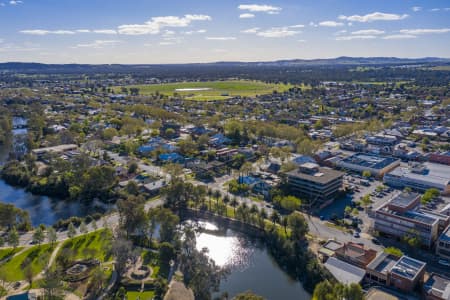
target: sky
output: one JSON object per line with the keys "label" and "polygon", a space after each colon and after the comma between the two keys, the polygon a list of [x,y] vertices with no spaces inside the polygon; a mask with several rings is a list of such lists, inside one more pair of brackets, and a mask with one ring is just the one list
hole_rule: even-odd
{"label": "sky", "polygon": [[129,64],[190,63],[224,61],[270,61],[284,59],[332,58],[341,56],[438,57],[450,58],[450,0],[267,0],[262,1],[208,0],[0,0],[0,62],[14,61],[52,63]]}

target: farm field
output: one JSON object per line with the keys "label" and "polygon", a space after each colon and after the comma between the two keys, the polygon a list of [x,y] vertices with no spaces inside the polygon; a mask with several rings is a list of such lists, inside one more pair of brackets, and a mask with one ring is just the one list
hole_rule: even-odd
{"label": "farm field", "polygon": [[[193,82],[187,82],[160,84],[126,86],[126,88],[139,88],[139,93],[142,95],[149,95],[159,93],[168,96],[174,96],[175,93],[182,96],[187,100],[204,101],[221,100],[225,100],[235,96],[249,97],[253,97],[257,95],[271,94],[273,91],[282,92],[287,90],[293,86],[289,84],[276,84],[266,83],[259,81],[232,80],[228,81]],[[114,89],[116,93],[120,93],[122,87],[115,87]]]}

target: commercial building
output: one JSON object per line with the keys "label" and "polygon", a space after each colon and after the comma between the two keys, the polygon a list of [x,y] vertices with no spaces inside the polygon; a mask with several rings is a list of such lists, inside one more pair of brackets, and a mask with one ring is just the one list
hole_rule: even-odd
{"label": "commercial building", "polygon": [[406,167],[399,167],[386,174],[385,175],[383,181],[388,185],[400,188],[408,187],[415,190],[423,192],[431,188],[435,188],[445,195],[450,194],[450,167],[442,164],[426,163],[418,164],[420,163],[411,163]]}
{"label": "commercial building", "polygon": [[449,223],[449,217],[428,212],[420,209],[420,195],[416,193],[403,193],[393,198],[387,203],[374,211],[371,215],[374,220],[374,229],[379,232],[399,238],[409,235],[413,235],[417,234],[420,238],[422,243],[428,247],[431,247],[438,237],[439,231],[439,227]]}
{"label": "commercial building", "polygon": [[423,282],[425,271],[426,263],[406,256],[398,257],[382,252],[367,266],[366,273],[366,278],[371,282],[388,286],[392,286],[403,291],[408,292],[412,291],[418,283]]}
{"label": "commercial building", "polygon": [[309,201],[310,205],[316,207],[323,207],[331,203],[334,199],[337,193],[342,187],[344,173],[339,171],[323,167],[319,167],[317,164],[311,163],[305,163],[296,169],[286,173],[288,185],[292,193],[300,197],[306,197]]}
{"label": "commercial building", "polygon": [[441,257],[445,259],[450,260],[450,227],[448,227],[439,237],[439,238],[436,244],[436,254]]}
{"label": "commercial building", "polygon": [[431,153],[429,156],[429,161],[431,162],[443,164],[450,166],[450,151],[446,151],[448,152],[444,152],[440,153],[441,152]]}
{"label": "commercial building", "polygon": [[336,279],[340,282],[344,284],[359,283],[364,279],[366,273],[364,269],[355,266],[351,264],[345,262],[331,256],[324,265]]}
{"label": "commercial building", "polygon": [[435,274],[430,274],[429,278],[425,283],[423,287],[423,293],[424,299],[429,300],[446,300],[450,299],[450,278],[445,277],[441,275]]}
{"label": "commercial building", "polygon": [[335,254],[336,258],[361,268],[365,269],[368,264],[376,257],[377,251],[370,249],[365,248],[363,244],[350,242],[343,245],[343,246],[335,250]]}
{"label": "commercial building", "polygon": [[369,171],[373,175],[378,177],[382,177],[386,173],[390,171],[400,165],[400,160],[392,157],[381,156],[361,153],[358,153],[341,160],[336,163],[339,167],[353,171],[361,173],[365,171]]}

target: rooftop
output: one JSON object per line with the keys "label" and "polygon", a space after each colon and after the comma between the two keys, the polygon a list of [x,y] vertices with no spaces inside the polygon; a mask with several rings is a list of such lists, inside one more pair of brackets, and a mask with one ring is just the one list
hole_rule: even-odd
{"label": "rooftop", "polygon": [[331,256],[324,265],[332,274],[337,280],[341,282],[346,284],[355,283],[360,283],[365,275],[365,270],[352,265]]}
{"label": "rooftop", "polygon": [[449,226],[443,231],[444,232],[440,235],[439,240],[444,241],[445,241],[449,242],[450,240],[450,226]]}
{"label": "rooftop", "polygon": [[388,174],[395,176],[430,182],[438,184],[447,185],[450,183],[450,167],[445,165],[432,163],[424,163],[423,166],[424,172],[420,173],[416,172],[415,173],[413,168],[409,167],[398,167],[390,172]]}
{"label": "rooftop", "polygon": [[391,164],[397,161],[397,159],[392,157],[389,157],[374,155],[359,153],[357,153],[342,160],[343,162],[373,169],[382,169]]}
{"label": "rooftop", "polygon": [[421,196],[417,193],[411,192],[402,192],[391,200],[390,200],[389,204],[400,208],[406,208],[411,206],[417,199],[417,198]]}
{"label": "rooftop", "polygon": [[426,263],[412,258],[407,256],[402,256],[396,263],[392,268],[391,272],[395,274],[411,280],[415,278],[422,270],[426,265]]}
{"label": "rooftop", "polygon": [[370,269],[374,270],[379,273],[386,275],[392,268],[396,263],[398,259],[395,256],[382,252],[369,264],[368,264],[367,268]]}
{"label": "rooftop", "polygon": [[450,279],[436,274],[431,274],[431,275],[424,285],[424,289],[427,294],[442,298],[443,299],[450,299]]}
{"label": "rooftop", "polygon": [[301,172],[300,169],[295,169],[291,171],[286,173],[288,176],[295,177],[306,180],[319,183],[321,184],[325,184],[335,180],[341,177],[343,177],[344,173],[339,171],[334,170],[329,168],[319,167],[317,173],[313,174],[309,174]]}

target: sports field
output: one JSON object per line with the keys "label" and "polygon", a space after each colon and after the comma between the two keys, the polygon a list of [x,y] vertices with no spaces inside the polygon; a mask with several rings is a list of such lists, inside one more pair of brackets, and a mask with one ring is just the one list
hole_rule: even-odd
{"label": "sports field", "polygon": [[[231,80],[229,81],[192,82],[171,83],[165,84],[137,85],[133,86],[126,86],[126,88],[139,88],[139,93],[142,95],[150,95],[158,92],[161,94],[168,96],[173,96],[177,94],[183,97],[187,100],[205,101],[214,100],[225,100],[235,96],[248,97],[253,97],[257,95],[271,94],[273,91],[282,92],[294,86],[287,84],[272,84],[259,81]],[[121,92],[121,87],[116,87],[114,92],[119,93]]]}

